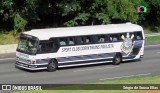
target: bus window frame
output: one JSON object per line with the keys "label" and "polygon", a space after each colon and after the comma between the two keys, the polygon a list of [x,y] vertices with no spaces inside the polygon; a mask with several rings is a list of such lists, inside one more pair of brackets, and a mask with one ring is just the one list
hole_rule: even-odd
{"label": "bus window frame", "polygon": [[[68,41],[67,37],[60,37],[56,38],[58,39],[58,44],[60,47],[67,46],[68,46]],[[62,38],[67,41],[65,42],[66,44],[65,45],[61,45],[60,43],[60,39],[62,39]]]}
{"label": "bus window frame", "polygon": [[[59,49],[60,48],[58,44],[57,43],[57,39],[56,38],[52,39],[54,38],[47,40],[43,40],[39,41],[37,50],[37,54],[51,53],[56,53]],[[46,51],[40,52],[40,50],[38,49],[40,49],[39,45],[41,44],[39,43],[45,43],[45,48],[46,46],[46,44],[49,43],[54,43],[55,41],[55,49],[54,50],[56,51]],[[50,50],[54,49],[53,48],[53,45],[52,48]]]}
{"label": "bus window frame", "polygon": [[[75,36],[71,36],[71,37],[66,37],[67,39],[67,46],[72,46],[76,45]],[[69,41],[72,37],[73,40],[73,43],[75,44],[69,44]]]}
{"label": "bus window frame", "polygon": [[[84,44],[87,44],[85,45],[89,44],[93,44],[93,40],[92,35],[89,35],[82,37],[84,42]],[[85,42],[87,38],[88,36],[90,39],[89,43],[87,43]]]}
{"label": "bus window frame", "polygon": [[[92,36],[94,35],[88,35],[84,36],[76,36],[75,39],[76,44],[74,45],[82,45],[93,44],[93,37]],[[90,42],[88,43],[85,42],[86,37],[89,37],[90,38]],[[77,42],[78,38],[82,38],[80,39],[84,42],[82,43],[81,44],[78,40]]]}
{"label": "bus window frame", "polygon": [[[109,41],[112,42],[121,42],[123,41],[119,38],[121,38],[120,35],[122,33],[115,33],[117,34],[113,33],[115,34],[109,34]],[[113,36],[111,41],[110,37],[111,39],[111,35],[117,35],[118,36],[117,41],[113,41]]]}
{"label": "bus window frame", "polygon": [[[108,34],[97,34],[99,35],[94,35],[93,39],[94,37],[94,42],[93,40],[94,44],[107,43],[109,43]],[[98,42],[99,40],[98,36],[99,37],[100,36],[104,36],[104,42]]]}
{"label": "bus window frame", "polygon": [[[137,31],[133,32],[134,34],[134,39],[135,41],[140,40],[144,40],[144,38],[142,32],[143,31]],[[138,33],[140,33],[140,38],[142,39],[138,39],[136,38]]]}

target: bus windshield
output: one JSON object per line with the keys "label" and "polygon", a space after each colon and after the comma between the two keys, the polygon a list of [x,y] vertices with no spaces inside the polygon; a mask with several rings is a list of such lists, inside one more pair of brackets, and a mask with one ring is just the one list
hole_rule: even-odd
{"label": "bus windshield", "polygon": [[19,42],[17,50],[28,54],[35,54],[37,50],[37,41],[36,40],[27,38],[21,37]]}

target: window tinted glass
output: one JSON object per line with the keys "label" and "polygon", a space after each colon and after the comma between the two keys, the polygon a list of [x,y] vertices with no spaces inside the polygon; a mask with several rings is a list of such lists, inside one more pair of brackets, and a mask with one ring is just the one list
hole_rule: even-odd
{"label": "window tinted glass", "polygon": [[112,42],[116,42],[120,40],[119,37],[119,35],[117,34],[111,34],[110,37],[110,41]]}
{"label": "window tinted glass", "polygon": [[119,40],[122,41],[126,38],[126,33],[120,33],[119,36]]}
{"label": "window tinted glass", "polygon": [[85,36],[87,37],[83,37],[84,43],[87,44],[91,43],[91,36]]}
{"label": "window tinted glass", "polygon": [[125,33],[120,33],[119,36],[119,41],[122,41],[127,38],[131,38],[133,40],[135,36],[133,32],[129,32]]}
{"label": "window tinted glass", "polygon": [[142,40],[143,39],[142,34],[142,32],[135,32],[134,35],[134,39],[137,40]]}
{"label": "window tinted glass", "polygon": [[75,45],[75,42],[73,37],[69,37],[68,40],[68,45]]}
{"label": "window tinted glass", "polygon": [[39,45],[38,52],[39,53],[49,53],[56,52],[58,48],[57,44],[55,43],[57,42],[49,41],[41,41]]}
{"label": "window tinted glass", "polygon": [[94,42],[97,43],[103,43],[108,42],[108,35],[95,35],[94,38]]}
{"label": "window tinted glass", "polygon": [[59,44],[60,46],[64,46],[67,45],[67,38],[60,38],[59,40]]}
{"label": "window tinted glass", "polygon": [[102,43],[105,42],[105,36],[103,35],[99,35],[98,37],[97,35],[98,41],[98,43]]}
{"label": "window tinted glass", "polygon": [[84,44],[83,38],[81,37],[75,37],[76,43],[77,45]]}

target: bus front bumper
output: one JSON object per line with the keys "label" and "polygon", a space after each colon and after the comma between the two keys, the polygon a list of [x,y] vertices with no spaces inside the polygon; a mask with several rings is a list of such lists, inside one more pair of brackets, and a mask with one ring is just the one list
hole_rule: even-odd
{"label": "bus front bumper", "polygon": [[29,70],[40,70],[47,69],[47,65],[45,64],[38,65],[34,64],[35,65],[30,64],[26,64],[21,62],[16,61],[15,66],[16,67]]}

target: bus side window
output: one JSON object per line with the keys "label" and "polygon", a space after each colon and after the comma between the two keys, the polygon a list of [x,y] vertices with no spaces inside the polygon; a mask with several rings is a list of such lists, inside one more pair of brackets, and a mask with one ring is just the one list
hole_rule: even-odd
{"label": "bus side window", "polygon": [[68,40],[68,45],[75,45],[75,42],[73,37],[69,37]]}
{"label": "bus side window", "polygon": [[122,41],[126,38],[126,33],[123,33],[119,34],[119,40]]}
{"label": "bus side window", "polygon": [[103,43],[108,42],[108,35],[98,35],[94,36],[94,43]]}
{"label": "bus side window", "polygon": [[58,47],[56,42],[49,42],[49,48],[51,48],[50,51],[53,52],[57,52],[58,51]]}
{"label": "bus side window", "polygon": [[98,38],[98,43],[102,43],[105,42],[105,36],[103,35],[99,35]]}
{"label": "bus side window", "polygon": [[105,42],[109,42],[109,35],[105,35]]}
{"label": "bus side window", "polygon": [[58,43],[58,39],[57,38],[53,38],[48,42],[50,42],[50,46],[52,46],[52,52],[57,52],[59,48]]}
{"label": "bus side window", "polygon": [[41,42],[39,45],[39,52],[43,52],[45,48],[45,43]]}
{"label": "bus side window", "polygon": [[40,41],[38,52],[41,53],[47,53],[56,52],[57,51],[57,47],[56,43],[51,41],[52,42],[48,41],[42,41],[41,43]]}
{"label": "bus side window", "polygon": [[91,36],[85,36],[87,37],[83,37],[83,39],[85,43],[86,44],[90,44],[91,42]]}
{"label": "bus side window", "polygon": [[52,51],[53,43],[54,42],[47,42],[46,44],[45,51],[47,52],[51,52]]}
{"label": "bus side window", "polygon": [[119,37],[118,34],[111,34],[110,37],[110,41],[113,42],[118,42],[119,41]]}
{"label": "bus side window", "polygon": [[138,40],[142,40],[143,39],[142,34],[141,32],[135,32],[134,34],[135,38],[133,39]]}
{"label": "bus side window", "polygon": [[76,43],[78,45],[84,44],[83,38],[81,37],[75,37]]}
{"label": "bus side window", "polygon": [[67,38],[60,38],[59,41],[60,46],[66,46],[67,44]]}

